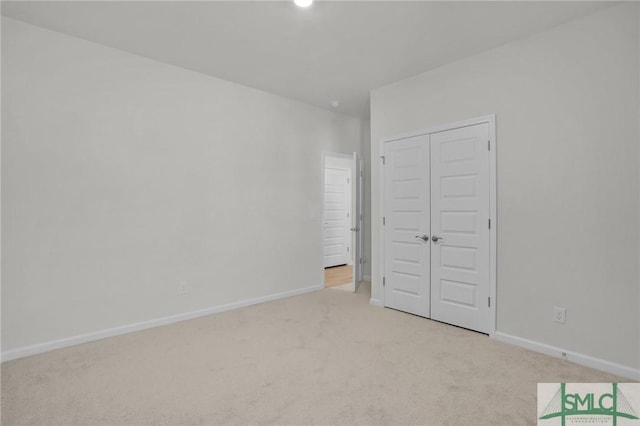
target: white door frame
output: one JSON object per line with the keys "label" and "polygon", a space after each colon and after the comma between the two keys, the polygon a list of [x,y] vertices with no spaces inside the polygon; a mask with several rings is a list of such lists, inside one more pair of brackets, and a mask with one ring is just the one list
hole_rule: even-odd
{"label": "white door frame", "polygon": [[[325,289],[324,266],[324,227],[325,219],[324,204],[325,182],[325,170],[327,166],[327,158],[331,157],[334,158],[347,160],[351,161],[350,176],[350,180],[351,184],[349,189],[351,196],[350,206],[354,205],[355,196],[359,196],[360,187],[353,189],[357,181],[355,174],[359,168],[355,163],[353,154],[347,154],[324,151],[322,153],[322,167],[321,190],[321,209],[320,234],[321,254],[320,259],[321,283],[321,287]],[[350,252],[352,259],[353,277],[356,278],[356,269],[359,265],[359,260],[355,258],[355,247],[351,247]],[[362,248],[362,232],[358,231],[356,241],[352,242]],[[356,217],[359,224],[359,216],[357,216],[360,212],[351,211],[350,218]],[[352,291],[356,292],[357,283],[352,279]],[[360,186],[364,183],[360,180]],[[362,250],[360,250],[360,256],[362,256]],[[360,207],[362,211],[362,205]],[[350,209],[353,210],[351,206]]]}
{"label": "white door frame", "polygon": [[[489,141],[490,147],[489,151],[490,197],[490,218],[491,223],[490,232],[490,294],[491,300],[490,313],[489,336],[493,337],[496,331],[497,323],[497,231],[498,224],[497,219],[497,166],[496,143],[496,118],[495,114],[475,118],[447,124],[435,126],[390,137],[381,138],[379,142],[379,152],[384,154],[384,144],[392,141],[466,127],[487,123],[489,127]],[[380,216],[380,223],[378,228],[380,241],[379,250],[379,267],[380,277],[385,277],[384,262],[385,233],[382,221],[385,210],[385,203],[383,189],[385,180],[385,168],[381,165],[379,176],[380,199],[379,206]],[[378,285],[380,286],[380,305],[385,307],[384,291],[381,280]],[[382,165],[383,159],[381,155],[380,160]]]}
{"label": "white door frame", "polygon": [[356,235],[355,245],[356,243],[358,248],[354,247],[354,273],[353,278],[355,290],[356,292],[363,277],[363,251],[364,228],[363,224],[364,210],[363,202],[364,174],[364,161],[360,154],[354,152],[354,162],[356,162],[354,181],[356,185],[356,193],[357,200],[354,205],[354,214],[358,214],[355,218],[356,226],[360,229]]}

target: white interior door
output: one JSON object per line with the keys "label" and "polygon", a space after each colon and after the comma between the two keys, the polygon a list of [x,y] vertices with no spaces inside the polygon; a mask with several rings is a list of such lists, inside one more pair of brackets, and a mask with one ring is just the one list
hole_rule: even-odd
{"label": "white interior door", "polygon": [[384,159],[385,163],[384,182],[385,209],[384,214],[384,257],[385,261],[384,296],[385,306],[422,316],[430,317],[430,291],[429,287],[430,273],[430,244],[429,237],[430,227],[429,192],[430,185],[429,166],[429,135],[423,135],[384,144]]}
{"label": "white interior door", "polygon": [[489,229],[490,203],[489,153],[488,149],[489,126],[485,123],[431,134],[431,228],[432,238],[431,261],[431,318],[436,320],[487,333],[489,329],[490,313],[489,305],[490,285],[490,233]]}
{"label": "white interior door", "polygon": [[349,200],[349,190],[350,180],[349,171],[345,169],[325,168],[324,216],[325,220],[324,227],[324,267],[328,267],[346,264],[350,262],[348,237],[350,240]]}
{"label": "white interior door", "polygon": [[354,151],[353,158],[354,167],[351,169],[354,171],[352,180],[351,193],[354,194],[352,202],[351,228],[352,242],[353,269],[352,280],[354,291],[357,291],[361,279],[362,271],[362,179],[362,162],[358,159],[358,154]]}

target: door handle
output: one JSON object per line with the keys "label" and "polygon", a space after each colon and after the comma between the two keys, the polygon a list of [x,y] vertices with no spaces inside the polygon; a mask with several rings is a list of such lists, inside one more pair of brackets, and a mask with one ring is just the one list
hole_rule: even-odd
{"label": "door handle", "polygon": [[351,228],[350,229],[350,230],[355,232],[360,231],[360,228],[358,227],[353,227]]}
{"label": "door handle", "polygon": [[414,237],[422,240],[426,242],[430,241],[429,240],[429,236],[425,234],[426,235],[419,236],[421,235],[417,235]]}
{"label": "door handle", "polygon": [[443,240],[443,238],[435,235],[432,236],[432,240],[435,244],[436,243],[441,240]]}

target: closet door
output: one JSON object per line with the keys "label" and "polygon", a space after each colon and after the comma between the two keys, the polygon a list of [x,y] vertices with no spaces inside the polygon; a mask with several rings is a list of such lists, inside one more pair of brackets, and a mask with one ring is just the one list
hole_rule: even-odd
{"label": "closet door", "polygon": [[487,333],[489,329],[490,261],[490,235],[489,231],[490,201],[489,153],[488,148],[489,128],[487,123],[431,134],[431,230],[432,234],[431,251],[431,319]]}
{"label": "closet door", "polygon": [[429,282],[430,278],[429,201],[429,135],[422,135],[384,144],[384,188],[385,206],[384,245],[385,277],[384,294],[385,306],[418,315],[428,317],[430,313],[430,295]]}

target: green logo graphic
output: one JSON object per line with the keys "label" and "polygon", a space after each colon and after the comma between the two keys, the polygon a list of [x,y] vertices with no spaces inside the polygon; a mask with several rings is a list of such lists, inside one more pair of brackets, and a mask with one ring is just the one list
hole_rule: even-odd
{"label": "green logo graphic", "polygon": [[566,393],[566,383],[561,383],[560,387],[542,413],[539,419],[544,420],[556,417],[560,417],[562,426],[565,426],[566,417],[573,416],[608,416],[612,417],[613,425],[617,426],[617,421],[618,417],[630,419],[639,419],[639,418],[624,395],[619,389],[617,383],[612,383],[612,393],[603,393],[599,395],[592,393]]}

